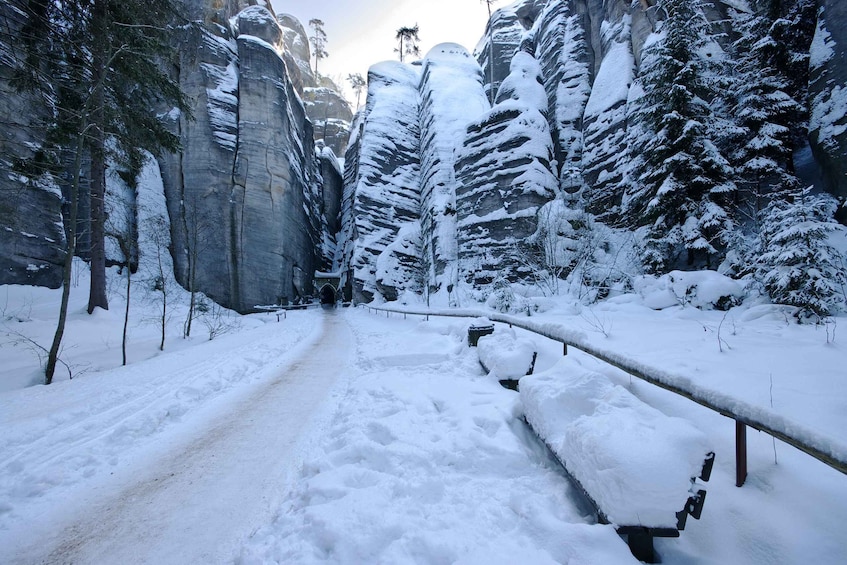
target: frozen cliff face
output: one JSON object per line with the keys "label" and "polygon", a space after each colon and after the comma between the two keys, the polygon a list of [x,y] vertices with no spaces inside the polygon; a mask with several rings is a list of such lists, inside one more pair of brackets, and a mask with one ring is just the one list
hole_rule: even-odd
{"label": "frozen cliff face", "polygon": [[[62,195],[59,188],[15,173],[13,169],[15,161],[32,157],[42,141],[36,126],[47,109],[40,108],[35,99],[18,92],[11,83],[14,71],[13,45],[5,39],[0,39],[0,284],[29,284],[56,288],[61,285],[62,276],[61,267],[65,257],[65,234],[62,223]],[[15,8],[15,2],[4,2],[0,7],[0,21],[5,28],[4,38],[14,38],[25,22],[24,12]]]}
{"label": "frozen cliff face", "polygon": [[606,27],[604,35],[605,53],[599,61],[598,70],[593,82],[591,93],[584,111],[583,122],[584,149],[582,162],[584,183],[587,187],[588,211],[597,214],[615,214],[621,198],[619,187],[623,178],[624,164],[620,157],[626,154],[627,101],[634,78],[635,64],[632,48],[629,16],[624,16],[620,22]]}
{"label": "frozen cliff face", "polygon": [[[811,105],[810,136],[815,154],[822,167],[828,188],[842,199],[847,199],[847,3],[835,0],[822,0],[816,31],[810,52],[810,66],[811,76],[810,93]],[[842,211],[841,216],[847,220],[847,213]]]}
{"label": "frozen cliff face", "polygon": [[282,55],[294,86],[305,105],[307,115],[314,125],[315,142],[321,141],[337,155],[343,155],[346,150],[353,113],[348,102],[340,93],[340,88],[327,77],[320,76],[316,77],[310,65],[311,57],[309,38],[307,32],[299,20],[288,14],[282,14],[277,18],[282,34],[283,51]]}
{"label": "frozen cliff face", "polygon": [[531,28],[545,4],[547,0],[520,0],[494,11],[487,25],[485,33],[473,53],[483,70],[486,95],[491,99],[491,92],[496,93],[503,79],[509,74],[511,61],[523,39],[525,32]]}
{"label": "frozen cliff face", "polygon": [[520,252],[537,228],[539,208],[554,198],[558,184],[554,171],[553,146],[546,115],[548,104],[537,61],[526,52],[518,52],[513,58],[510,75],[502,82],[494,107],[468,126],[464,143],[457,155],[455,167],[457,183],[458,239],[461,277],[477,287],[489,284],[500,277],[513,281],[524,279],[530,274],[523,269]]}
{"label": "frozen cliff face", "polygon": [[548,2],[536,21],[533,32],[538,60],[542,65],[543,80],[549,103],[548,120],[551,125],[555,156],[559,169],[560,186],[569,192],[580,189],[582,182],[583,136],[583,114],[591,92],[589,56],[581,15],[572,11],[567,2]]}
{"label": "frozen cliff face", "polygon": [[344,197],[342,207],[343,236],[346,240],[342,261],[355,301],[370,301],[378,290],[409,288],[412,284],[409,273],[400,271],[377,273],[377,260],[396,239],[402,229],[419,222],[420,200],[420,131],[418,119],[419,105],[417,86],[421,78],[418,67],[390,61],[371,66],[368,75],[368,91],[365,109],[354,125],[354,133],[346,161]]}
{"label": "frozen cliff face", "polygon": [[348,102],[338,91],[337,87],[328,79],[324,79],[324,83],[332,86],[310,87],[304,88],[302,96],[307,115],[312,122],[314,127],[315,140],[321,142],[332,149],[335,154],[343,155],[346,150],[353,115]]}
{"label": "frozen cliff face", "polygon": [[301,22],[293,16],[288,14],[280,14],[277,19],[283,34],[284,56],[292,81],[300,93],[304,87],[316,87],[317,83],[310,65],[311,57],[310,46],[307,33]]}
{"label": "frozen cliff face", "polygon": [[[311,275],[320,259],[323,224],[319,162],[314,150],[312,128],[283,60],[283,33],[272,14],[265,7],[253,6],[230,19],[231,27],[216,25],[191,29],[180,48],[179,81],[193,104],[193,121],[176,115],[174,125],[182,137],[183,153],[164,157],[160,161],[172,225],[175,266],[179,279],[186,282],[191,263],[196,256],[197,287],[220,303],[240,311],[248,311],[259,305],[303,299],[311,293]],[[192,241],[203,242],[192,251]]]}
{"label": "frozen cliff face", "polygon": [[420,111],[421,203],[421,231],[424,243],[423,249],[430,272],[427,277],[434,288],[455,284],[457,273],[456,221],[456,194],[457,186],[454,171],[455,152],[461,147],[468,124],[490,107],[483,90],[481,68],[464,48],[456,44],[446,43],[435,46],[424,58],[419,90],[421,103]]}
{"label": "frozen cliff face", "polygon": [[239,84],[238,143],[230,202],[233,217],[231,245],[233,250],[237,310],[245,311],[257,305],[305,298],[311,291],[311,284],[303,285],[302,278],[311,279],[316,266],[315,257],[319,239],[316,161],[311,136],[311,126],[291,84],[287,79],[283,62],[271,45],[254,36],[240,35],[237,40],[239,63]]}

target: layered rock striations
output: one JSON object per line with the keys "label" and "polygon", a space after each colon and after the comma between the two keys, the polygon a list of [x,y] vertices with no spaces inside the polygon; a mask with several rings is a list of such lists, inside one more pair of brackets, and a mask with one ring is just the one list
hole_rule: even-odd
{"label": "layered rock striations", "polygon": [[464,280],[478,287],[490,284],[499,278],[514,282],[530,277],[520,256],[530,237],[536,232],[540,207],[554,198],[559,185],[554,170],[553,144],[547,120],[548,101],[541,79],[541,70],[536,60],[529,53],[519,52],[513,58],[510,74],[501,84],[494,107],[469,126],[455,165],[457,182],[458,240],[461,273]]}
{"label": "layered rock striations", "polygon": [[428,272],[427,278],[432,286],[438,288],[455,284],[457,280],[457,263],[458,259],[457,238],[456,192],[458,187],[454,170],[455,154],[460,148],[468,125],[474,117],[480,115],[490,107],[483,90],[480,68],[468,52],[461,45],[446,43],[434,47],[423,60],[420,87],[420,109],[421,139],[420,146],[421,168],[421,232],[423,239],[423,251]]}
{"label": "layered rock striations", "polygon": [[[847,199],[847,4],[836,0],[822,0],[815,34],[810,51],[811,82],[810,87],[811,117],[809,131],[813,149],[822,167],[827,188],[842,199]],[[841,217],[847,222],[847,211],[842,210]]]}
{"label": "layered rock striations", "polygon": [[606,26],[601,34],[602,57],[597,59],[597,70],[583,116],[583,135],[584,141],[582,165],[583,182],[587,187],[588,210],[598,215],[611,216],[612,222],[616,219],[621,198],[620,186],[625,168],[620,158],[627,152],[626,139],[628,112],[628,101],[635,74],[635,65],[629,15],[624,15],[618,23]]}
{"label": "layered rock striations", "polygon": [[333,150],[336,155],[345,155],[353,113],[348,102],[340,92],[340,88],[330,78],[315,74],[310,66],[311,56],[309,37],[301,22],[291,15],[281,14],[277,18],[281,31],[284,48],[283,55],[289,76],[305,106],[307,115],[314,125],[315,142],[322,142]]}
{"label": "layered rock striations", "polygon": [[356,301],[370,301],[381,287],[389,295],[412,284],[413,275],[408,268],[377,274],[377,259],[397,239],[398,233],[420,222],[420,139],[418,85],[420,78],[419,68],[397,62],[385,62],[372,66],[368,74],[368,93],[365,108],[354,126],[354,135],[345,165],[345,191],[342,214],[343,232],[346,239],[342,263]]}
{"label": "layered rock striations", "polygon": [[193,104],[193,120],[176,115],[174,125],[183,139],[183,152],[160,159],[172,228],[176,272],[180,281],[187,285],[190,270],[196,265],[196,287],[220,303],[243,312],[252,310],[255,306],[300,300],[310,296],[312,272],[328,260],[322,256],[332,252],[321,243],[327,239],[319,161],[314,148],[312,127],[284,61],[284,34],[272,13],[262,6],[253,6],[241,11],[231,20],[232,26],[215,25],[192,29],[180,49],[179,81]]}
{"label": "layered rock striations", "polygon": [[567,2],[548,2],[536,21],[532,31],[536,55],[542,66],[542,76],[549,103],[548,115],[561,186],[568,192],[577,191],[582,185],[583,135],[583,116],[591,91],[591,72],[588,46],[582,24],[582,16],[572,10]]}
{"label": "layered rock striations", "polygon": [[474,50],[474,54],[483,70],[485,78],[485,87],[486,95],[492,100],[497,91],[502,80],[509,75],[511,60],[523,41],[525,32],[531,28],[545,4],[547,0],[518,0],[518,1],[494,11],[486,27],[485,33]]}

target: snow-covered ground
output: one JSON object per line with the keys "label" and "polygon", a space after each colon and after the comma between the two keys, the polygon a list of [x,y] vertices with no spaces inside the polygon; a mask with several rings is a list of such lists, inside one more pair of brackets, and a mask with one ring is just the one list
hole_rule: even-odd
{"label": "snow-covered ground", "polygon": [[[501,388],[479,365],[476,350],[465,345],[469,320],[375,315],[360,309],[296,311],[278,322],[273,313],[241,317],[240,327],[211,341],[201,330],[185,341],[180,334],[184,303],[177,299],[165,351],[158,352],[158,327],[149,319],[150,303],[131,310],[130,365],[120,368],[121,299],[116,278],[110,313],[84,314],[84,281],[74,291],[64,357],[78,376],[46,386],[25,386],[39,378],[37,358],[19,336],[43,343],[50,338],[59,291],[1,286],[4,324],[0,384],[0,562],[120,562],[357,563],[635,563],[626,546],[610,526],[597,525],[544,447],[527,432],[518,393]],[[843,348],[839,334],[828,344],[825,329],[788,323],[777,308],[758,306],[724,314],[677,307],[654,312],[635,299],[620,298],[589,308],[558,302],[533,316],[580,332],[599,345],[770,408],[819,433],[843,442],[847,411]],[[734,487],[734,427],[732,421],[572,351],[563,362],[561,345],[515,329],[538,346],[537,373],[574,365],[602,374],[669,416],[683,418],[705,435],[718,454],[701,522],[691,520],[679,539],[660,539],[655,543],[664,563],[834,564],[847,562],[847,477],[763,434],[750,433],[750,475],[744,488]],[[272,446],[266,432],[277,415],[288,439]]]}

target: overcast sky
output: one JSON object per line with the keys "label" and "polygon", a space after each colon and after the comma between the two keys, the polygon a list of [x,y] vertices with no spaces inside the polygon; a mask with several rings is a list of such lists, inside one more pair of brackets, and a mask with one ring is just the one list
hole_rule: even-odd
{"label": "overcast sky", "polygon": [[[397,59],[395,35],[397,28],[419,24],[422,56],[436,44],[444,42],[458,42],[472,52],[484,32],[487,19],[487,7],[479,0],[270,0],[276,13],[288,13],[300,20],[311,36],[312,31],[308,26],[308,20],[316,18],[322,20],[328,39],[327,50],[330,56],[319,63],[319,72],[334,78],[358,72],[365,76],[371,64],[390,59]],[[493,3],[493,9],[507,5],[508,1],[501,0]]]}

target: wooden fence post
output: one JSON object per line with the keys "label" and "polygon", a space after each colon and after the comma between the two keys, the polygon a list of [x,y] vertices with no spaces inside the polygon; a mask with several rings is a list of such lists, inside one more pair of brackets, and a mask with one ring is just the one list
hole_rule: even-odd
{"label": "wooden fence post", "polygon": [[747,450],[746,431],[747,425],[737,420],[736,421],[736,486],[741,487],[745,483],[747,475]]}

